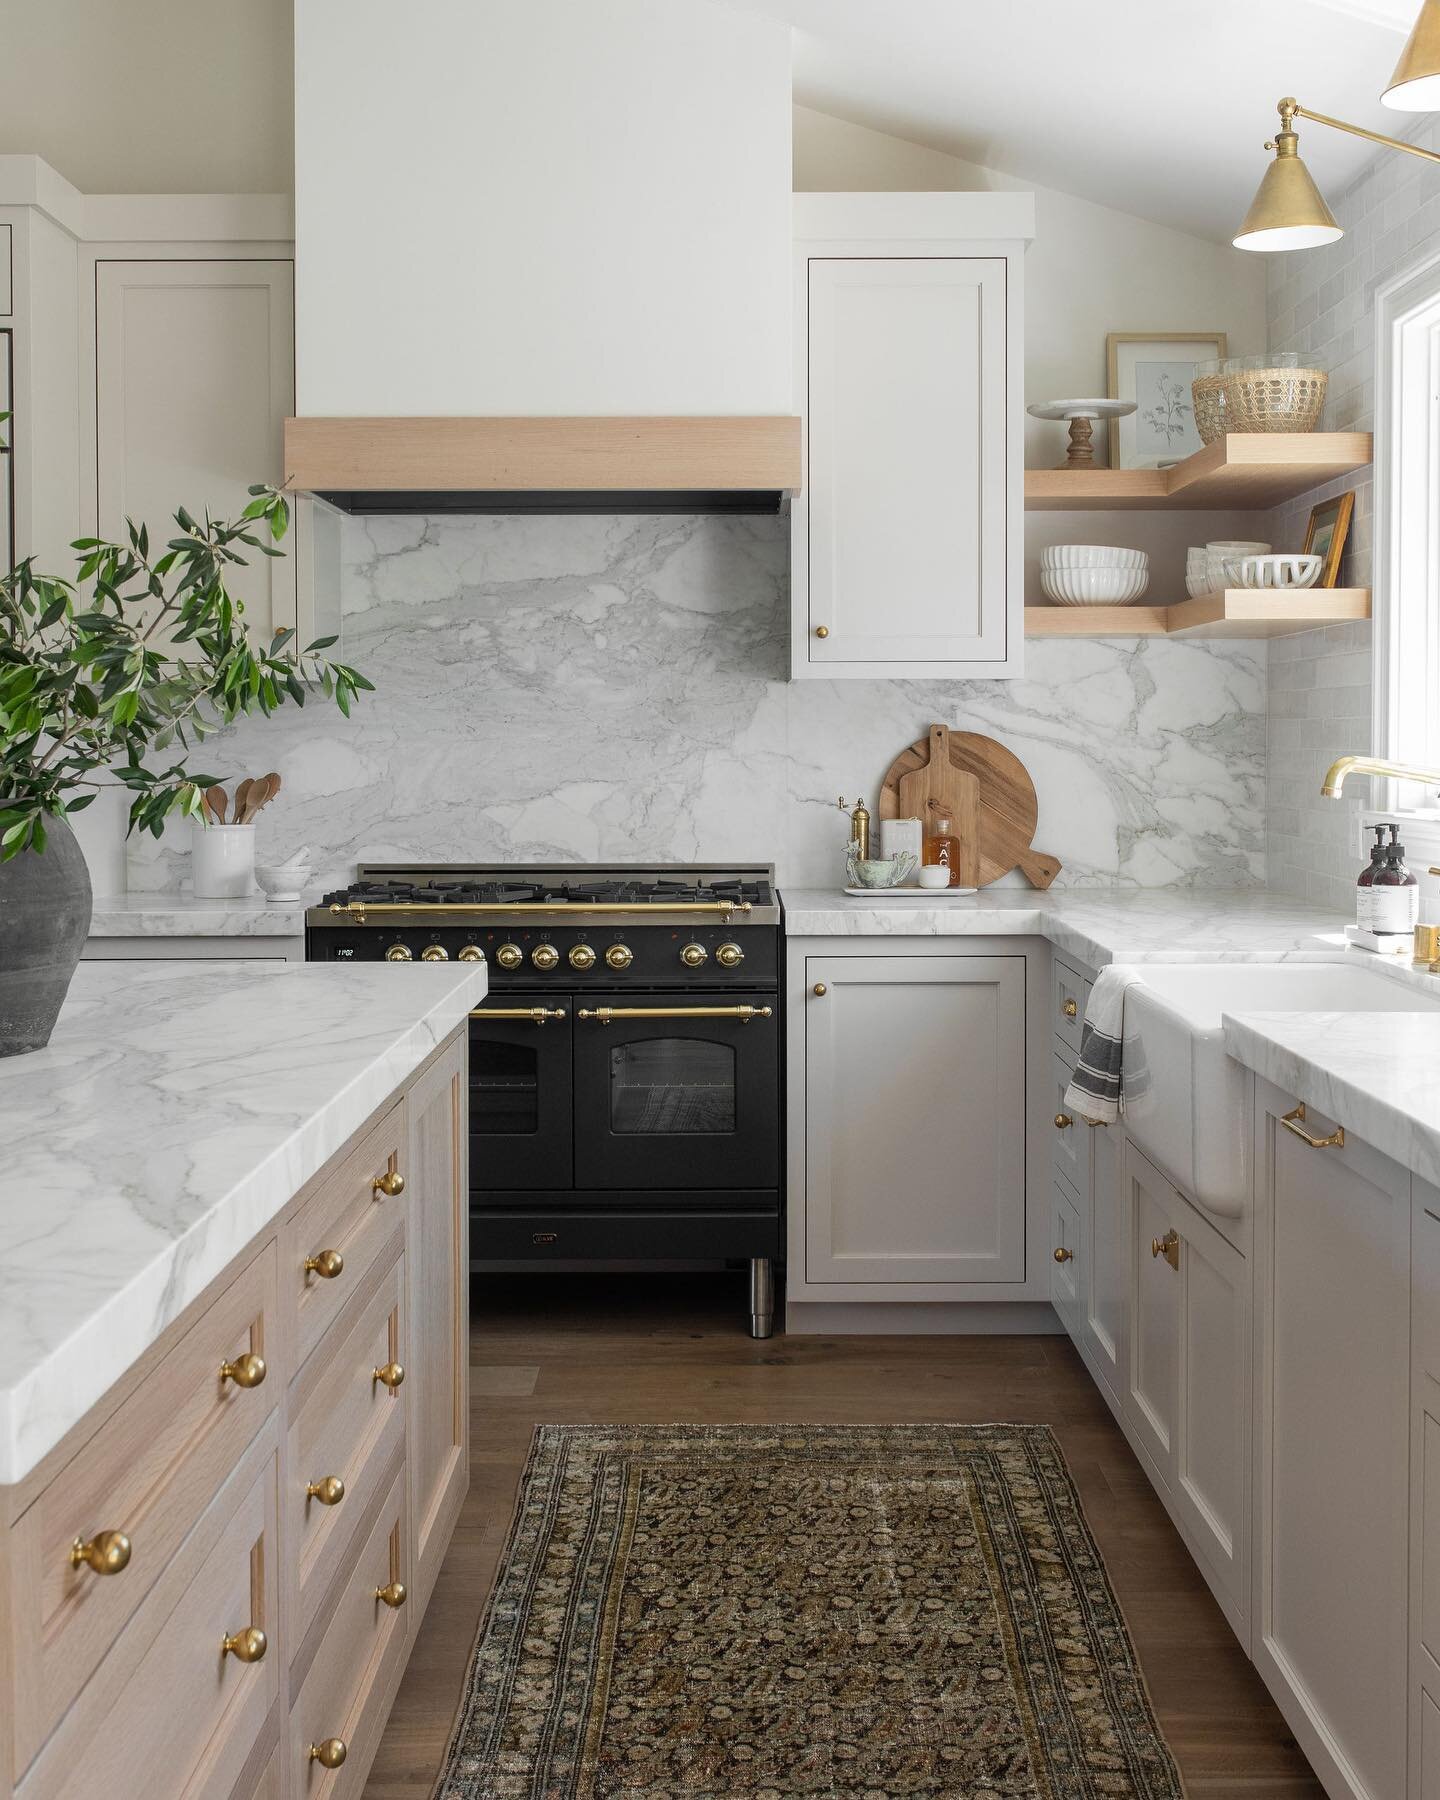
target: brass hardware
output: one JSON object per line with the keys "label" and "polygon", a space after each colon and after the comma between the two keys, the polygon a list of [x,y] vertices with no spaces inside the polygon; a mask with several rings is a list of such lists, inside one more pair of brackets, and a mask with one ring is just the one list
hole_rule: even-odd
{"label": "brass hardware", "polygon": [[1064,1015],[1068,1018],[1073,1018],[1077,1016],[1078,1007],[1077,1002],[1073,999],[1068,999],[1064,1002],[1062,1010]]}
{"label": "brass hardware", "polygon": [[527,903],[521,908],[508,904],[449,902],[411,904],[354,900],[330,905],[330,913],[364,923],[368,914],[415,914],[422,918],[458,914],[473,917],[494,914],[515,916],[519,910],[528,919],[536,916],[577,918],[601,916],[647,916],[653,919],[674,913],[722,915],[726,919],[736,913],[750,913],[753,902],[732,900],[652,903],[643,902]]}
{"label": "brass hardware", "polygon": [[267,1366],[263,1357],[253,1353],[247,1353],[233,1360],[222,1364],[219,1373],[220,1382],[231,1380],[239,1388],[247,1390],[258,1388],[266,1380]]}
{"label": "brass hardware", "polygon": [[1317,1137],[1302,1129],[1307,1116],[1305,1103],[1301,1103],[1289,1113],[1282,1115],[1280,1122],[1284,1128],[1314,1149],[1345,1146],[1345,1134],[1343,1126],[1338,1126],[1329,1136]]}
{"label": "brass hardware", "polygon": [[744,952],[738,944],[727,942],[720,945],[715,952],[716,960],[719,965],[726,968],[736,968],[744,959]]}
{"label": "brass hardware", "polygon": [[1426,111],[1435,109],[1440,72],[1440,9],[1434,0],[1423,0],[1419,16],[1388,84],[1380,97],[1385,106],[1402,111]]}
{"label": "brass hardware", "polygon": [[559,964],[559,951],[553,944],[541,943],[536,946],[531,954],[531,960],[535,968],[545,971],[553,970]]}
{"label": "brass hardware", "polygon": [[811,990],[815,997],[824,997],[828,991],[827,985],[823,983],[816,983]]}
{"label": "brass hardware", "polygon": [[1073,1259],[1074,1252],[1063,1246],[1057,1246],[1052,1253],[1056,1263],[1063,1264]]}
{"label": "brass hardware", "polygon": [[407,1589],[401,1581],[393,1581],[384,1587],[379,1587],[374,1590],[374,1597],[392,1610],[403,1606],[407,1598]]}
{"label": "brass hardware", "polygon": [[405,1189],[405,1177],[397,1170],[388,1170],[384,1173],[372,1178],[372,1192],[377,1199],[382,1196],[393,1198],[403,1193]]}
{"label": "brass hardware", "polygon": [[605,952],[605,962],[611,969],[622,970],[628,967],[633,961],[633,952],[627,944],[617,943],[609,946]]}
{"label": "brass hardware", "polygon": [[337,1506],[344,1498],[346,1490],[343,1480],[336,1476],[328,1476],[307,1484],[305,1491],[307,1498],[313,1498],[324,1506]]}
{"label": "brass hardware", "polygon": [[308,1746],[308,1759],[317,1762],[326,1770],[335,1770],[342,1766],[347,1756],[347,1746],[343,1739],[330,1738]]}
{"label": "brass hardware", "polygon": [[496,960],[500,967],[507,970],[513,970],[521,965],[523,961],[523,952],[519,945],[507,942],[501,945],[496,952]]}
{"label": "brass hardware", "polygon": [[464,963],[477,962],[483,962],[485,958],[483,950],[479,946],[472,944],[465,944],[457,953],[457,960]]}
{"label": "brass hardware", "polygon": [[428,962],[444,962],[449,960],[448,951],[440,944],[430,944],[421,951],[421,960]]}
{"label": "brass hardware", "polygon": [[[1440,972],[1440,925],[1430,924],[1418,924],[1414,931],[1414,961],[1425,963],[1430,973]],[[1429,873],[1436,874],[1437,870],[1432,868]]]}
{"label": "brass hardware", "polygon": [[323,1249],[305,1260],[302,1266],[305,1273],[313,1273],[325,1280],[333,1280],[343,1272],[344,1264],[343,1254],[333,1249]]}
{"label": "brass hardware", "polygon": [[566,1009],[539,1006],[528,1008],[488,1008],[473,1009],[468,1016],[479,1019],[503,1019],[529,1021],[541,1026],[549,1019],[563,1019],[567,1017]]}
{"label": "brass hardware", "polygon": [[393,1361],[372,1370],[372,1382],[382,1384],[393,1392],[401,1386],[405,1378],[405,1371],[400,1363]]}
{"label": "brass hardware", "polygon": [[1087,1127],[1092,1129],[1107,1126],[1108,1122],[1104,1120],[1097,1119],[1085,1118],[1083,1122]]}
{"label": "brass hardware", "polygon": [[680,960],[685,967],[697,968],[703,965],[708,959],[708,952],[703,944],[693,942],[684,946],[680,953]]}
{"label": "brass hardware", "polygon": [[394,962],[404,962],[413,960],[413,954],[407,945],[400,943],[395,943],[386,948],[385,959]]}
{"label": "brass hardware", "polygon": [[848,809],[852,827],[851,840],[856,858],[860,860],[867,860],[870,855],[870,834],[871,816],[863,798],[859,798],[851,805],[842,795],[836,803],[842,812]]}
{"label": "brass hardware", "polygon": [[577,943],[571,947],[568,953],[568,960],[571,967],[580,971],[587,970],[594,966],[596,959],[595,950],[589,944]]}
{"label": "brass hardware", "polygon": [[258,1663],[263,1660],[268,1649],[267,1635],[261,1628],[252,1626],[232,1635],[228,1635],[222,1639],[221,1650],[222,1657],[232,1653],[239,1662],[246,1664]]}
{"label": "brass hardware", "polygon": [[828,638],[829,634],[829,628],[824,625],[817,625],[814,629],[814,634],[817,638],[822,640]]}
{"label": "brass hardware", "polygon": [[70,1549],[69,1557],[71,1568],[89,1567],[96,1575],[109,1576],[122,1572],[129,1563],[131,1555],[131,1542],[123,1531],[107,1530],[96,1534],[93,1539],[86,1541],[77,1535]]}
{"label": "brass hardware", "polygon": [[1168,1230],[1163,1238],[1153,1239],[1151,1245],[1152,1257],[1157,1258],[1163,1256],[1172,1268],[1178,1271],[1179,1265],[1179,1233],[1172,1228]]}
{"label": "brass hardware", "polygon": [[1344,781],[1351,775],[1368,775],[1415,781],[1431,787],[1440,787],[1440,770],[1376,758],[1357,756],[1345,756],[1333,763],[1327,772],[1321,787],[1322,798],[1340,799]]}
{"label": "brass hardware", "polygon": [[1073,1117],[1061,1111],[1054,1116],[1054,1124],[1057,1129],[1062,1130],[1071,1127],[1074,1122]]}
{"label": "brass hardware", "polygon": [[738,1006],[648,1007],[626,1008],[600,1007],[592,1009],[577,1008],[577,1017],[581,1019],[593,1019],[604,1025],[624,1019],[697,1018],[728,1018],[747,1023],[754,1018],[771,1018],[773,1009],[768,1006],[755,1007],[747,1004]]}

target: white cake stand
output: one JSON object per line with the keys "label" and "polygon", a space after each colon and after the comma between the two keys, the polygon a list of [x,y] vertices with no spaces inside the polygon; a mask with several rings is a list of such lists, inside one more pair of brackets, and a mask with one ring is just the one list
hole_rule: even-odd
{"label": "white cake stand", "polygon": [[1070,426],[1068,454],[1064,463],[1057,466],[1067,468],[1094,468],[1094,457],[1092,441],[1093,421],[1127,416],[1136,410],[1136,402],[1104,398],[1057,399],[1027,406],[1030,415],[1047,420],[1068,421]]}

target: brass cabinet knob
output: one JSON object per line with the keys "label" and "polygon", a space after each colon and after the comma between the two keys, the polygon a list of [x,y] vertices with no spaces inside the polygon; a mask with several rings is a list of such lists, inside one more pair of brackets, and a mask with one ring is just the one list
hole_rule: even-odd
{"label": "brass cabinet knob", "polygon": [[828,991],[826,984],[816,982],[811,990],[816,997],[824,997]]}
{"label": "brass cabinet knob", "polygon": [[1073,1117],[1063,1112],[1057,1112],[1054,1118],[1054,1124],[1057,1129],[1063,1130],[1072,1126],[1074,1122]]}
{"label": "brass cabinet knob", "polygon": [[814,629],[814,635],[819,639],[826,639],[829,635],[829,630],[828,626],[822,625],[817,625]]}
{"label": "brass cabinet knob", "polygon": [[392,1581],[387,1586],[374,1589],[374,1597],[391,1609],[398,1609],[405,1604],[407,1597],[407,1589],[401,1581]]}
{"label": "brass cabinet knob", "polygon": [[239,1388],[247,1390],[257,1388],[266,1380],[267,1366],[263,1357],[253,1353],[248,1353],[222,1364],[219,1372],[221,1381],[230,1380]]}
{"label": "brass cabinet knob", "polygon": [[313,1498],[323,1505],[328,1506],[338,1505],[344,1498],[346,1490],[343,1480],[337,1476],[328,1476],[306,1485],[306,1498]]}
{"label": "brass cabinet knob", "polygon": [[496,960],[500,967],[507,970],[512,970],[520,966],[523,961],[523,952],[520,946],[508,942],[501,945],[496,952]]}
{"label": "brass cabinet knob", "polygon": [[372,1370],[372,1382],[382,1384],[393,1392],[401,1386],[405,1377],[405,1371],[400,1363],[393,1361]]}
{"label": "brass cabinet knob", "polygon": [[1077,1002],[1073,999],[1068,999],[1064,1002],[1062,1010],[1064,1015],[1068,1018],[1073,1018],[1077,1016],[1078,1007]]}
{"label": "brass cabinet knob", "polygon": [[1163,1238],[1152,1238],[1151,1249],[1153,1258],[1164,1257],[1173,1269],[1179,1269],[1179,1234],[1174,1228],[1167,1230]]}
{"label": "brass cabinet knob", "polygon": [[372,1190],[377,1200],[380,1196],[397,1197],[405,1191],[405,1178],[398,1170],[388,1170],[372,1180]]}
{"label": "brass cabinet knob", "polygon": [[465,944],[457,953],[457,960],[464,963],[483,962],[485,959],[483,950],[475,944]]}
{"label": "brass cabinet knob", "polygon": [[736,968],[744,959],[744,952],[738,944],[726,942],[720,945],[716,951],[716,960],[723,968]]}
{"label": "brass cabinet knob", "polygon": [[389,946],[385,952],[385,959],[394,962],[403,962],[413,960],[413,954],[409,947],[402,943],[396,943]]}
{"label": "brass cabinet knob", "polygon": [[587,970],[594,966],[596,959],[595,950],[589,944],[577,943],[571,947],[568,953],[568,960],[571,966],[578,970]]}
{"label": "brass cabinet knob", "polygon": [[72,1568],[87,1567],[98,1575],[107,1576],[118,1574],[126,1568],[131,1559],[131,1542],[123,1531],[107,1530],[98,1533],[89,1541],[76,1537],[71,1547],[69,1560]]}
{"label": "brass cabinet knob", "polygon": [[543,943],[536,946],[531,955],[531,961],[536,968],[543,970],[553,970],[559,963],[559,952],[553,944]]}
{"label": "brass cabinet knob", "polygon": [[336,1249],[323,1249],[305,1260],[302,1268],[305,1273],[313,1273],[325,1280],[334,1280],[344,1271],[344,1256]]}
{"label": "brass cabinet knob", "polygon": [[233,1654],[238,1661],[247,1664],[257,1663],[263,1660],[268,1649],[267,1635],[261,1628],[251,1626],[233,1635],[223,1637],[221,1648],[222,1657],[227,1654]]}
{"label": "brass cabinet knob", "polygon": [[1056,1263],[1063,1264],[1073,1259],[1073,1251],[1063,1246],[1058,1246],[1054,1249],[1053,1256]]}
{"label": "brass cabinet knob", "polygon": [[444,946],[437,943],[433,943],[423,948],[421,954],[421,960],[429,962],[444,962],[449,960],[449,952]]}
{"label": "brass cabinet knob", "polygon": [[308,1748],[309,1760],[317,1762],[326,1770],[335,1770],[342,1766],[346,1759],[348,1751],[344,1740],[337,1738],[328,1738],[317,1744],[311,1743]]}
{"label": "brass cabinet knob", "polygon": [[633,961],[633,952],[627,944],[617,943],[609,946],[605,952],[605,962],[611,969],[622,970],[628,967]]}
{"label": "brass cabinet knob", "polygon": [[692,942],[683,947],[680,953],[680,960],[685,967],[697,968],[703,965],[708,959],[708,952],[703,944]]}

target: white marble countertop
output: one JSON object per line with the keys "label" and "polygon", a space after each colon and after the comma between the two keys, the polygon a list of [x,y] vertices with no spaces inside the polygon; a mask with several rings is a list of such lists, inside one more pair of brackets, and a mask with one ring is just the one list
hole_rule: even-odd
{"label": "white marble countertop", "polygon": [[199,936],[206,937],[303,937],[306,901],[278,902],[259,895],[244,899],[201,899],[186,895],[154,894],[133,894],[95,898],[89,934],[90,938]]}
{"label": "white marble countertop", "polygon": [[487,972],[454,965],[336,965],[221,961],[81,963],[48,1048],[0,1062],[0,1136],[8,1158],[0,1210],[0,1485],[13,1484],[35,1464],[458,1024],[487,991]]}

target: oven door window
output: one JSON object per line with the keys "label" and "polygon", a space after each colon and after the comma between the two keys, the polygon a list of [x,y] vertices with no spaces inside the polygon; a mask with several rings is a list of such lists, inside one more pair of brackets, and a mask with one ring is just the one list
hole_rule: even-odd
{"label": "oven door window", "polygon": [[610,1052],[610,1129],[614,1134],[668,1137],[709,1137],[735,1134],[737,1115],[736,1051],[729,1045],[687,1038],[659,1036],[613,1046]]}

